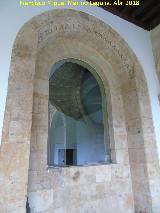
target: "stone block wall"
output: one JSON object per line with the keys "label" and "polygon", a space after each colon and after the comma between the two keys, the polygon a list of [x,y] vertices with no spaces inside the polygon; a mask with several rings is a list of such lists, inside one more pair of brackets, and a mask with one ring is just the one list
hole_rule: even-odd
{"label": "stone block wall", "polygon": [[[48,109],[49,87],[48,71],[48,63],[44,62],[42,66],[42,59],[45,59],[46,49],[51,62],[53,62],[53,58],[57,54],[51,49],[45,48],[39,52],[36,63],[36,70],[34,84],[33,109],[32,116],[31,142],[30,145],[30,155],[28,181],[28,191],[29,203],[32,213],[50,213],[54,212],[65,213],[86,213],[84,212],[93,213],[105,212],[114,213],[118,209],[120,213],[134,213],[134,201],[132,189],[132,184],[128,154],[126,132],[124,121],[124,115],[121,96],[116,89],[112,95],[112,103],[116,103],[118,103],[118,108],[115,104],[112,111],[115,112],[114,122],[116,143],[112,142],[111,144],[112,156],[114,151],[117,154],[111,158],[114,159],[115,163],[106,165],[86,166],[81,167],[79,166],[75,166],[63,168],[48,167],[47,162],[47,149],[48,127]],[[119,110],[121,113],[117,114]],[[109,102],[109,97],[107,97],[107,98]]]}
{"label": "stone block wall", "polygon": [[[92,213],[106,212],[113,213],[117,212],[159,213],[160,205],[160,176],[159,163],[156,146],[148,93],[144,74],[136,57],[123,39],[107,25],[93,17],[81,12],[69,10],[53,10],[37,16],[24,26],[18,34],[13,49],[11,63],[9,83],[4,123],[2,142],[0,149],[0,194],[4,195],[0,201],[0,213],[25,213],[27,195],[29,199],[29,203],[33,213],[69,212]],[[54,63],[67,58],[78,60],[93,67],[102,80],[105,87],[109,120],[110,145],[113,164],[84,167],[56,168],[48,168],[47,163],[48,110],[49,73]]]}
{"label": "stone block wall", "polygon": [[130,168],[127,166],[113,164],[111,165],[104,165],[84,167],[56,168],[49,168],[51,169],[29,171],[29,183],[28,190],[29,202],[31,209],[32,213],[73,213],[100,213],[114,213],[118,210],[119,213],[134,213],[134,205],[130,173]]}

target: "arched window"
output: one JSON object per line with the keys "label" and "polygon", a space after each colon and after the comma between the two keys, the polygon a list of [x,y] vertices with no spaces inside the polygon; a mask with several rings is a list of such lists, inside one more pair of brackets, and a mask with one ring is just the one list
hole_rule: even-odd
{"label": "arched window", "polygon": [[111,163],[110,152],[108,130],[108,121],[106,109],[106,98],[103,85],[99,77],[94,73],[78,63],[63,60],[52,67],[49,82],[49,119],[48,142],[48,166],[88,165],[102,163]]}

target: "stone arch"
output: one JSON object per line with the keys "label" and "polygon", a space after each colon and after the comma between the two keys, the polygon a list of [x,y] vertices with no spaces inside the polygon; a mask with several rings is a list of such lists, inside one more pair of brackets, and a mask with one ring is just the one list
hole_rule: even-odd
{"label": "stone arch", "polygon": [[[46,141],[47,120],[46,113],[48,106],[48,74],[53,64],[60,60],[68,58],[72,58],[83,61],[93,67],[99,75],[105,85],[109,85],[106,90],[110,97],[110,119],[113,126],[110,133],[113,142],[111,146],[112,150],[112,159],[115,159],[115,165],[109,165],[102,168],[103,172],[110,171],[112,175],[111,186],[116,200],[117,190],[123,191],[124,187],[124,181],[127,186],[127,199],[130,199],[130,204],[123,200],[124,203],[123,208],[119,206],[114,206],[123,212],[127,212],[129,208],[133,212],[135,207],[136,212],[144,211],[148,213],[153,212],[157,212],[160,207],[159,200],[160,193],[154,189],[160,185],[158,178],[159,176],[159,166],[148,93],[146,81],[141,67],[136,57],[125,41],[109,26],[93,17],[85,13],[71,10],[54,10],[42,14],[34,18],[24,25],[18,34],[13,47],[10,71],[8,91],[4,123],[1,150],[1,157],[3,164],[2,169],[9,168],[9,172],[4,174],[5,182],[4,186],[8,185],[11,187],[1,187],[2,194],[5,194],[2,207],[7,212],[12,211],[15,209],[20,212],[25,212],[25,207],[28,184],[28,193],[32,193],[34,189],[32,187],[33,173],[28,173],[28,170],[32,171],[34,167],[46,170],[46,158],[45,154],[41,165],[33,164],[34,160],[30,155],[31,151],[35,149],[33,141],[37,138],[37,129],[42,127],[41,131],[45,132],[42,139]],[[67,171],[61,171],[67,175]],[[7,151],[8,157],[4,156]],[[92,175],[93,173],[92,168],[90,168]],[[109,212],[116,212],[113,209]],[[9,163],[15,159],[14,163]],[[123,178],[123,184],[120,182]],[[43,150],[45,152],[45,146]]]}

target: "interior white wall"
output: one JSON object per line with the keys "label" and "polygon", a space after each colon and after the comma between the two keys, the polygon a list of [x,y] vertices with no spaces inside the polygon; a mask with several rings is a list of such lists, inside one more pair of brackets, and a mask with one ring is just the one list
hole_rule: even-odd
{"label": "interior white wall", "polygon": [[[49,130],[49,136],[48,138],[50,146],[50,163],[52,163],[56,165],[59,165],[59,156],[58,158],[59,149],[75,149],[77,154],[76,159],[77,165],[83,165],[104,162],[105,160],[105,155],[104,134],[103,129],[99,128],[97,128],[96,124],[94,127],[87,124],[83,121],[78,121],[73,119],[73,118],[63,115],[62,114],[63,118],[60,115],[59,117],[55,116],[53,117],[52,124]],[[63,119],[61,124],[62,125],[55,126],[55,123],[58,122],[57,118],[59,119]],[[65,156],[63,155],[60,162],[63,162]]]}
{"label": "interior white wall", "polygon": [[76,125],[77,139],[77,164],[80,165],[84,165],[97,163],[101,163],[105,161],[105,153],[104,136],[104,132],[98,129],[97,129],[96,125],[93,127],[89,125],[85,125],[87,124],[82,121],[78,121]]}
{"label": "interior white wall", "polygon": [[[159,157],[160,155],[160,107],[157,96],[160,92],[160,88],[158,82],[156,74],[154,61],[150,37],[150,33],[124,20],[105,11],[100,8],[94,7],[72,7],[72,9],[79,10],[83,11],[98,18],[102,20],[107,24],[108,24],[123,37],[135,53],[141,64],[144,70],[148,85],[151,102],[153,118],[158,147],[159,147]],[[0,1],[0,24],[1,28],[0,39],[0,94],[0,138],[2,133],[3,120],[7,90],[8,78],[11,55],[11,52],[14,40],[18,32],[25,22],[26,22],[33,17],[45,11],[59,8],[55,7],[48,6],[44,7],[30,7],[20,8],[19,4],[19,0],[9,1],[11,0]],[[59,9],[63,9],[62,7]]]}

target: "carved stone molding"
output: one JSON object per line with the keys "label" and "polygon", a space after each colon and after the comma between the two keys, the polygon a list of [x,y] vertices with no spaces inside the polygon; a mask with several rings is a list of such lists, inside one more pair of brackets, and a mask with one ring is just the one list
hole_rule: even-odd
{"label": "carved stone molding", "polygon": [[51,128],[52,120],[57,110],[56,109],[49,101],[48,107],[49,113],[49,124]]}
{"label": "carved stone molding", "polygon": [[[131,76],[134,70],[133,67],[133,60],[132,56],[130,52],[126,52],[126,44],[123,40],[123,39],[119,37],[119,35],[112,30],[108,25],[104,31],[104,23],[93,18],[92,19],[94,20],[86,20],[86,17],[82,17],[78,15],[78,13],[82,13],[80,12],[72,12],[74,15],[74,17],[67,19],[67,14],[63,14],[65,15],[60,17],[58,16],[54,16],[53,19],[49,19],[45,23],[45,25],[38,28],[36,28],[38,35],[38,49],[42,48],[50,37],[54,37],[62,35],[66,33],[73,33],[80,34],[84,35],[84,39],[85,39],[85,35],[88,35],[91,39],[94,38],[101,42],[105,43],[106,47],[107,48],[112,51],[115,55],[115,57],[118,57],[126,71],[127,71]],[[75,16],[76,14],[77,13],[77,17]]]}
{"label": "carved stone molding", "polygon": [[[2,147],[0,155],[1,168],[6,177],[1,181],[0,193],[3,194],[1,208],[3,212],[25,212],[26,205],[26,196],[29,191],[31,197],[37,195],[48,195],[42,189],[49,186],[49,203],[50,201],[50,191],[54,191],[60,193],[57,197],[61,198],[62,188],[58,187],[62,184],[61,179],[66,183],[68,192],[68,180],[72,180],[72,172],[67,172],[67,170],[60,170],[60,177],[55,171],[52,173],[46,172],[47,160],[46,149],[48,129],[48,99],[48,74],[49,70],[53,64],[68,57],[83,61],[96,70],[97,74],[103,81],[108,99],[109,133],[111,136],[113,166],[105,165],[99,169],[91,169],[87,167],[83,170],[83,174],[88,174],[88,176],[79,179],[80,183],[76,182],[77,190],[79,189],[76,194],[77,204],[73,202],[73,194],[69,199],[69,205],[64,206],[64,200],[57,210],[58,211],[64,207],[64,212],[75,212],[77,208],[81,208],[80,203],[85,201],[81,199],[82,184],[84,187],[84,180],[90,181],[91,174],[95,181],[97,176],[100,181],[104,178],[104,185],[100,184],[100,189],[106,186],[106,175],[109,175],[109,183],[111,186],[106,192],[107,197],[114,193],[121,192],[121,196],[117,197],[116,208],[112,211],[109,210],[107,204],[103,210],[98,209],[105,204],[100,202],[101,195],[97,198],[97,212],[110,212],[114,213],[116,209],[120,209],[120,212],[127,212],[130,204],[130,209],[136,212],[144,209],[144,208],[152,210],[156,208],[160,209],[159,199],[160,195],[160,191],[155,191],[155,187],[160,188],[157,178],[159,178],[159,162],[155,145],[155,141],[148,93],[146,81],[140,65],[136,57],[125,41],[113,30],[107,25],[95,18],[82,12],[69,10],[53,10],[37,16],[23,26],[17,36],[12,53],[8,93],[3,131],[4,133]],[[49,105],[49,119],[50,125],[56,109]],[[144,175],[137,178],[137,171],[146,171]],[[35,103],[34,93],[38,93],[40,99]],[[75,191],[75,183],[70,182],[69,186]],[[46,177],[45,182],[41,182],[40,171],[42,171],[42,177]],[[53,207],[56,203],[53,200],[51,209],[45,210],[54,212]],[[86,196],[93,198],[93,189]],[[38,179],[33,183],[35,173]],[[37,151],[32,153],[30,148],[34,148]],[[90,182],[86,182],[86,187],[90,186]],[[137,127],[142,131],[137,133]],[[102,176],[95,172],[102,172]],[[131,130],[127,132],[126,126]],[[153,185],[153,180],[155,180],[156,185]],[[69,39],[65,39],[64,33]],[[75,42],[71,39],[76,37]],[[98,183],[94,182],[96,188]],[[122,203],[123,198],[123,205],[117,205]],[[70,40],[71,44],[66,42]],[[106,58],[111,55],[110,59]],[[52,184],[54,180],[56,184]],[[58,188],[55,187],[57,183]],[[143,203],[141,199],[143,196]]]}

